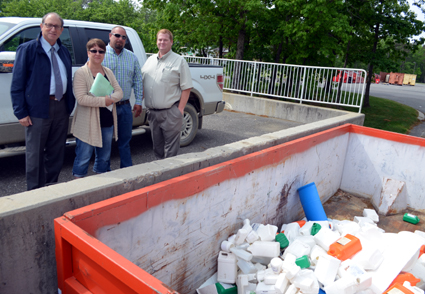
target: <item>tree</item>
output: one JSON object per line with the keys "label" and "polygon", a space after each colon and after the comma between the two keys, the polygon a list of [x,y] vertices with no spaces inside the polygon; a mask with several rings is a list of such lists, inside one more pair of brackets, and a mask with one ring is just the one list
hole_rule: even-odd
{"label": "tree", "polygon": [[397,64],[396,60],[404,59],[408,51],[414,52],[425,40],[411,41],[412,37],[421,33],[424,28],[424,23],[416,19],[416,15],[409,9],[409,3],[405,0],[374,0],[368,1],[354,0],[346,2],[346,8],[351,16],[354,32],[350,47],[346,50],[347,58],[349,63],[359,60],[367,64],[367,80],[366,90],[364,98],[363,107],[369,107],[369,96],[371,80],[373,76],[375,67],[380,68],[392,67],[390,63]]}

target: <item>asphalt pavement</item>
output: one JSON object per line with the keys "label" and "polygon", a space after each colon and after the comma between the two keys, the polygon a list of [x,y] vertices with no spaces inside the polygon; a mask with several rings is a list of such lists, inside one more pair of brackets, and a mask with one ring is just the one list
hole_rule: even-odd
{"label": "asphalt pavement", "polygon": [[[213,147],[220,146],[257,136],[301,125],[302,123],[248,114],[229,111],[223,111],[222,113],[205,116],[203,123],[203,128],[199,130],[193,142],[188,146],[180,149],[180,154],[200,152]],[[12,157],[0,158],[0,197],[26,191],[25,168],[25,154],[20,154]],[[133,165],[154,161],[155,159],[152,147],[151,135],[149,130],[144,134],[134,136],[131,141],[131,148]],[[73,180],[72,171],[73,162],[75,158],[75,146],[70,146],[66,148],[65,161],[59,178],[59,182],[65,182]],[[118,149],[116,143],[113,143],[111,155],[111,169],[115,170],[120,168],[120,163]],[[87,175],[93,175],[93,157]]]}

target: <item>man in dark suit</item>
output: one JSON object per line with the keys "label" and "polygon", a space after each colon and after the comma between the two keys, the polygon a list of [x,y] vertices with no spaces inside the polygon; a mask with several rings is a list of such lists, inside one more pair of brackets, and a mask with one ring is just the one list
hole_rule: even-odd
{"label": "man in dark suit", "polygon": [[20,124],[25,127],[26,145],[26,167],[27,189],[31,190],[57,182],[63,163],[69,118],[75,104],[75,99],[72,89],[72,60],[69,52],[59,39],[63,29],[63,19],[56,13],[48,13],[42,19],[40,36],[36,39],[22,44],[17,48],[12,80],[11,91],[12,102],[15,116],[19,119]]}

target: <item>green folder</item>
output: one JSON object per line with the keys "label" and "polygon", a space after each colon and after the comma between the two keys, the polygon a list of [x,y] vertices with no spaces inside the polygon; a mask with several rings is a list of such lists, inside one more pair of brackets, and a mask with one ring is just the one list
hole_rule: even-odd
{"label": "green folder", "polygon": [[90,94],[91,93],[95,96],[103,96],[110,95],[113,91],[114,89],[110,83],[102,74],[98,73],[97,74],[93,84],[90,90]]}

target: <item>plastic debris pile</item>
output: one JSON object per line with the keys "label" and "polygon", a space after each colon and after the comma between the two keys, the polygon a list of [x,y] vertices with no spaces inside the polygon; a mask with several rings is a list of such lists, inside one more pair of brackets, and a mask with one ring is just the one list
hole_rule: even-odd
{"label": "plastic debris pile", "polygon": [[217,280],[220,284],[218,293],[257,294],[315,294],[319,293],[334,294],[379,294],[383,293],[394,294],[407,293],[424,294],[425,284],[425,232],[419,231],[411,232],[387,233],[378,227],[379,217],[374,209],[365,209],[363,216],[356,216],[353,221],[346,220],[308,221],[304,220],[283,225],[280,231],[275,225],[251,224],[247,219],[235,235],[222,242],[218,258]]}

